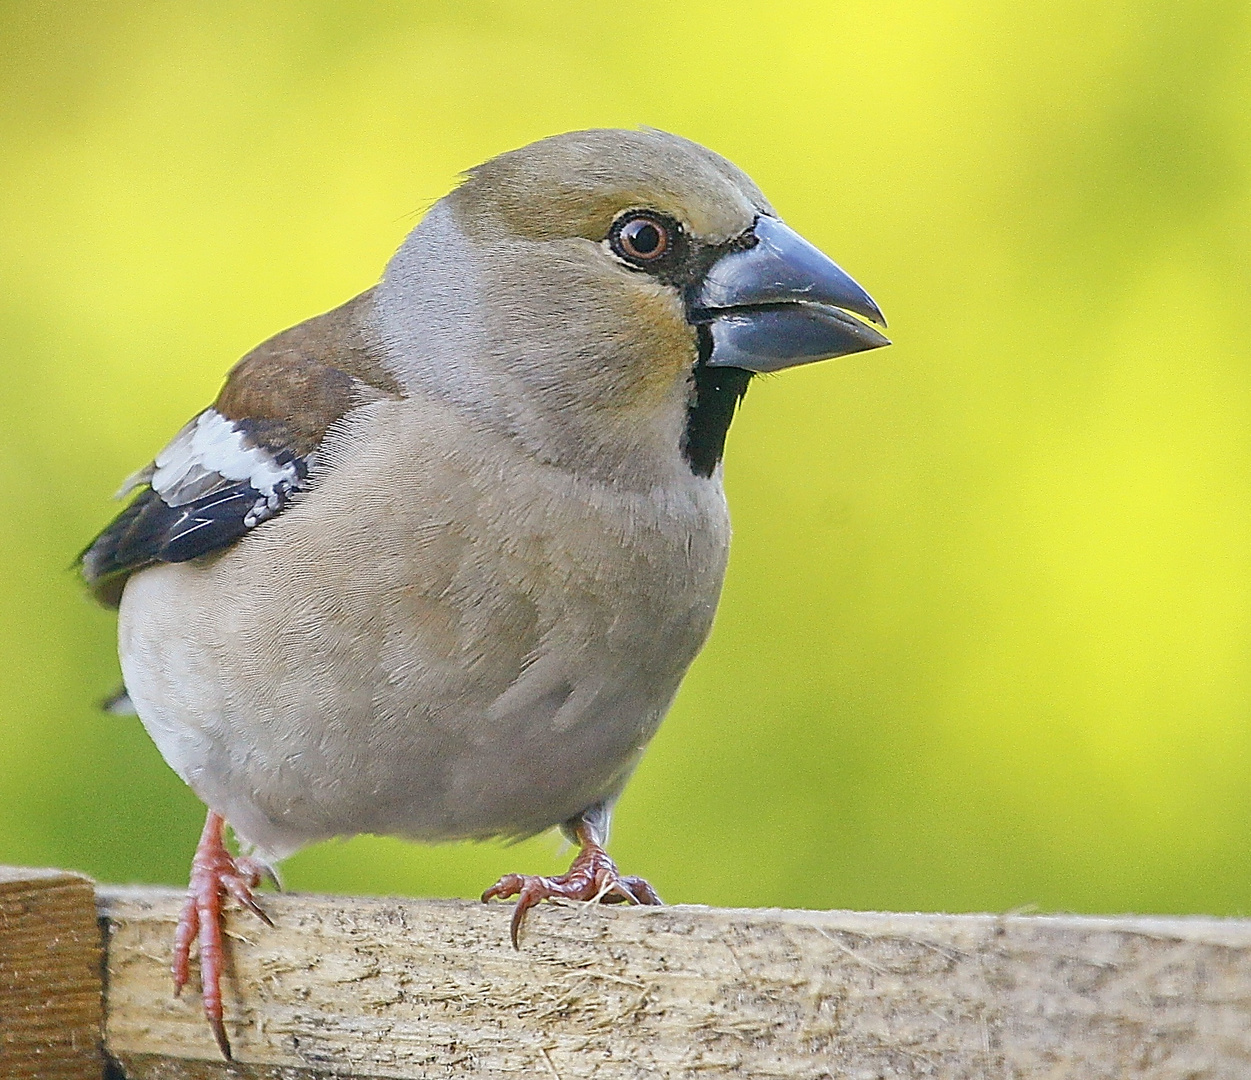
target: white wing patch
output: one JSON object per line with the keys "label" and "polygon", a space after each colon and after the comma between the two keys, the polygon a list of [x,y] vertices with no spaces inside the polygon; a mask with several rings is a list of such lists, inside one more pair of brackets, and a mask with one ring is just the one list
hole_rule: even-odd
{"label": "white wing patch", "polygon": [[211,407],[186,425],[157,456],[149,483],[168,506],[175,507],[194,502],[223,486],[223,481],[246,481],[258,494],[258,499],[244,519],[245,526],[250,528],[279,510],[283,497],[300,482],[299,470],[293,461],[281,463],[265,448],[252,444],[245,433]]}

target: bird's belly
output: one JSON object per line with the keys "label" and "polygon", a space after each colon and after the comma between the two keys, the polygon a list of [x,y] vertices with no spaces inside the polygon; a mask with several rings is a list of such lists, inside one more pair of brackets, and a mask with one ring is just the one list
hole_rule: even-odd
{"label": "bird's belly", "polygon": [[604,581],[564,581],[539,587],[508,560],[488,574],[489,584],[455,605],[456,580],[411,585],[401,566],[389,566],[386,545],[370,553],[385,563],[368,587],[342,582],[275,576],[260,544],[244,544],[214,563],[156,566],[131,578],[122,601],[120,636],[124,677],[143,721],[165,759],[204,800],[265,854],[279,858],[316,839],[369,832],[432,840],[537,833],[618,792],[661,719],[710,627],[725,559],[657,576],[654,555],[642,559],[643,581],[610,582],[614,598],[577,593],[603,588]]}

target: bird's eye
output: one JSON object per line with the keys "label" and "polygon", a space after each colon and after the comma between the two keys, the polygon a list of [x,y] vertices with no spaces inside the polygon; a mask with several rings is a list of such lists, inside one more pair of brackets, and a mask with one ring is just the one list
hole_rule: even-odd
{"label": "bird's eye", "polygon": [[640,214],[626,219],[615,227],[610,237],[612,248],[621,257],[633,263],[648,263],[656,261],[667,253],[672,246],[674,226],[651,215]]}

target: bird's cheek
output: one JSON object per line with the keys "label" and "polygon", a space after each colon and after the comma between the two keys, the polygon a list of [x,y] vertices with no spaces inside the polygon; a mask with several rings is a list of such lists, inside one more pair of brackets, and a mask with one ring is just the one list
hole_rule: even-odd
{"label": "bird's cheek", "polygon": [[629,367],[629,403],[641,408],[658,407],[672,397],[675,386],[685,384],[697,355],[695,329],[687,322],[681,301],[668,290],[656,289],[638,292],[630,298],[625,316],[628,325],[634,329],[629,338],[626,361]]}

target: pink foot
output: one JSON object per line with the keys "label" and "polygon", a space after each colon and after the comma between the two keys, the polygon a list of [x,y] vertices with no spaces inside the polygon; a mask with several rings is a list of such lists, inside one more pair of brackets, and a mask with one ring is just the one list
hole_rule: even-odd
{"label": "pink foot", "polygon": [[510,935],[514,948],[519,948],[519,936],[527,911],[544,899],[563,899],[649,905],[661,905],[662,901],[650,884],[642,878],[622,876],[604,849],[583,829],[578,829],[578,837],[582,847],[567,873],[551,878],[535,875],[507,874],[484,892],[481,899],[518,897],[511,922]]}
{"label": "pink foot", "polygon": [[175,996],[179,995],[188,980],[192,941],[198,940],[201,975],[203,1009],[224,1058],[232,1062],[233,1056],[224,1026],[221,981],[224,964],[224,948],[222,926],[224,901],[228,895],[272,927],[272,921],[255,901],[251,891],[265,878],[277,885],[273,871],[256,859],[232,856],[225,846],[223,838],[224,818],[210,810],[192,863],[188,893],[177,925],[172,969]]}

